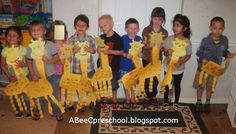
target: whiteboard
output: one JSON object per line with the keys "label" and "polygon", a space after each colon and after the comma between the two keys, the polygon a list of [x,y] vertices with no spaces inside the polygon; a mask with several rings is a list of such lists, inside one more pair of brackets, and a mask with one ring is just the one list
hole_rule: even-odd
{"label": "whiteboard", "polygon": [[176,14],[181,12],[182,0],[100,0],[100,8],[99,6],[100,11],[99,15],[105,14],[109,14],[113,17],[114,23],[114,31],[115,31],[121,35],[122,35],[126,34],[124,29],[125,27],[125,21],[130,18],[136,18],[139,22],[140,28],[140,32],[137,34],[141,35],[143,28],[149,25],[150,23],[150,16],[153,9],[153,8],[157,7],[161,7],[165,9],[166,17],[166,22],[164,26],[166,28],[170,35],[173,34],[172,29],[172,22],[173,18]]}

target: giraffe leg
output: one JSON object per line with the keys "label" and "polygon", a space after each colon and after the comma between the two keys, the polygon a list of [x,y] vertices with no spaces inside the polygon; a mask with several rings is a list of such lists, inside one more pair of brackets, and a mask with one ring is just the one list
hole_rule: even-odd
{"label": "giraffe leg", "polygon": [[77,91],[73,90],[71,92],[70,102],[73,104],[75,101],[75,96],[76,92]]}
{"label": "giraffe leg", "polygon": [[16,100],[20,111],[22,112],[23,110],[20,99],[17,94],[16,96],[15,94],[15,98]]}
{"label": "giraffe leg", "polygon": [[41,106],[39,100],[39,98],[36,98],[36,104],[39,112],[40,118],[43,118],[43,114]]}
{"label": "giraffe leg", "polygon": [[111,82],[112,81],[107,81],[109,93],[109,97],[112,97],[112,86],[110,85],[112,85]]}
{"label": "giraffe leg", "polygon": [[27,112],[27,108],[24,98],[23,94],[21,95],[20,96],[22,104],[22,106],[25,112]]}
{"label": "giraffe leg", "polygon": [[66,90],[65,92],[66,89],[65,88],[61,88],[61,103],[64,107],[65,99],[66,96],[65,95]]}
{"label": "giraffe leg", "polygon": [[13,96],[9,96],[10,101],[14,112],[17,113],[19,112],[17,111],[14,103],[14,97]]}
{"label": "giraffe leg", "polygon": [[67,95],[66,102],[66,106],[69,106],[70,104],[71,92],[71,90],[67,90]]}
{"label": "giraffe leg", "polygon": [[53,114],[52,106],[49,100],[49,96],[45,96],[45,98],[47,101],[48,111],[50,115],[54,115]]}
{"label": "giraffe leg", "polygon": [[149,91],[150,93],[153,92],[153,77],[150,77],[149,84]]}
{"label": "giraffe leg", "polygon": [[49,95],[48,97],[50,97],[52,101],[53,102],[58,106],[61,112],[61,113],[65,113],[65,111],[61,104],[59,103],[53,95]]}

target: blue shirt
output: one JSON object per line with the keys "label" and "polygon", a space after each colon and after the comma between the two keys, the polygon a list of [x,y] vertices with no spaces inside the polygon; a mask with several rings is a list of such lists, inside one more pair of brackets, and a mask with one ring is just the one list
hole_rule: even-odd
{"label": "blue shirt", "polygon": [[[125,57],[121,56],[120,63],[120,70],[124,71],[128,71],[128,72],[133,70],[134,68],[134,66],[132,60]],[[128,52],[131,47],[129,43],[133,42],[132,41],[132,38],[131,40],[127,34],[122,36],[123,42],[123,46],[125,54],[126,53],[128,53]],[[136,35],[134,39],[136,41],[140,41],[142,38],[141,37]]]}
{"label": "blue shirt", "polygon": [[210,33],[207,37],[203,38],[200,46],[196,54],[200,59],[200,63],[202,59],[205,58],[208,60],[212,61],[220,65],[222,62],[222,57],[227,57],[228,49],[228,41],[227,37],[222,35],[219,41],[220,42],[216,44],[211,37],[211,35]]}

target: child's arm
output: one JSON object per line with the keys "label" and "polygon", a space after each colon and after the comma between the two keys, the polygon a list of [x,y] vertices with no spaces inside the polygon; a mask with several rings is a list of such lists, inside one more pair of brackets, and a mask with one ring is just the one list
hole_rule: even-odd
{"label": "child's arm", "polygon": [[4,57],[2,57],[1,60],[1,67],[3,71],[10,80],[14,82],[15,81],[17,81],[17,78],[16,77],[11,75],[8,71],[6,62],[6,58]]}
{"label": "child's arm", "polygon": [[204,41],[205,43],[204,38],[201,42],[201,43],[196,53],[196,54],[200,59],[201,62],[204,58],[205,45]]}
{"label": "child's arm", "polygon": [[60,59],[58,54],[56,54],[50,59],[45,55],[44,55],[42,60],[46,63],[48,64],[52,64],[61,63]]}
{"label": "child's arm", "polygon": [[33,69],[33,64],[32,66],[33,60],[31,59],[27,59],[26,61],[26,65],[27,64],[30,75],[33,81],[37,81],[39,79],[37,75],[35,73]]}
{"label": "child's arm", "polygon": [[186,63],[191,57],[191,55],[185,55],[182,60],[179,60],[175,65],[177,68],[181,65]]}

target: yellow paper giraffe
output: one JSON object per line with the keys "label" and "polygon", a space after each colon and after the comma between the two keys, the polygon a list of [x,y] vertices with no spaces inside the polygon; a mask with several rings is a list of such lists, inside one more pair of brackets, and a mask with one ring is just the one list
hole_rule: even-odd
{"label": "yellow paper giraffe", "polygon": [[[35,60],[36,66],[41,78],[37,81],[33,81],[31,82],[25,87],[27,91],[27,94],[30,100],[31,108],[31,112],[32,116],[35,116],[33,112],[33,109],[37,107],[39,111],[40,117],[41,118],[43,118],[43,113],[39,102],[39,98],[42,97],[47,100],[48,104],[48,110],[50,114],[53,114],[51,105],[49,99],[51,99],[53,103],[54,103],[58,106],[61,111],[61,113],[63,113],[65,112],[62,106],[56,99],[53,95],[53,90],[51,85],[47,79],[46,78],[44,67],[44,64],[42,60],[43,56],[45,53],[45,49],[44,47],[45,43],[46,42],[41,39],[37,40],[33,41],[31,41],[31,45],[30,43],[29,46],[32,50],[31,57]],[[36,101],[36,107],[33,100],[34,98]]]}
{"label": "yellow paper giraffe", "polygon": [[[208,61],[207,63],[202,65],[201,71],[199,77],[199,86],[202,88],[204,88],[206,84],[207,78],[210,76],[208,75],[213,76],[213,81],[211,86],[212,92],[215,92],[217,81],[220,76],[224,74],[224,73],[227,69],[230,63],[230,59],[231,60],[228,56],[226,59],[225,65],[226,66],[222,67],[218,64],[216,64],[216,63],[212,61]],[[235,56],[236,54],[236,52],[231,55]]]}
{"label": "yellow paper giraffe", "polygon": [[[100,59],[101,65],[95,72],[94,76],[93,76],[91,81],[93,85],[97,90],[96,93],[98,97],[99,100],[100,98],[101,97],[112,97],[112,88],[111,84],[112,76],[112,71],[109,65],[108,57],[109,56],[101,52],[100,55]],[[96,44],[97,44],[100,49],[107,49],[105,43],[104,45],[104,40],[100,39],[99,37],[95,37]]]}
{"label": "yellow paper giraffe", "polygon": [[80,50],[76,55],[75,53],[76,58],[80,60],[80,64],[81,76],[82,74],[80,81],[79,80],[79,85],[77,89],[78,94],[79,92],[78,99],[78,103],[76,108],[76,112],[80,109],[85,106],[88,106],[92,101],[95,104],[97,97],[95,93],[95,91],[93,91],[93,88],[90,80],[87,75],[87,68],[88,64],[87,64],[89,59],[91,55],[90,53],[85,50],[87,46],[88,48],[89,46],[88,42],[84,41],[86,42],[77,42],[77,45],[80,46],[81,49]]}
{"label": "yellow paper giraffe", "polygon": [[62,49],[62,53],[60,58],[63,60],[65,60],[64,67],[64,71],[59,84],[61,88],[61,103],[63,106],[65,102],[66,106],[70,105],[70,104],[74,103],[76,94],[76,90],[79,86],[79,82],[81,79],[81,75],[77,74],[72,74],[71,67],[71,62],[69,60],[73,54],[72,48],[73,50],[73,45],[71,44],[65,44]]}
{"label": "yellow paper giraffe", "polygon": [[172,74],[176,69],[175,64],[178,62],[179,58],[186,55],[186,50],[187,44],[186,40],[181,40],[177,38],[175,38],[175,40],[171,43],[173,43],[173,47],[172,48],[173,52],[171,58],[169,62],[169,66],[167,71],[165,75],[161,85],[160,92],[162,93],[164,88],[166,87],[164,86],[168,86],[170,90],[171,88],[172,90],[171,80],[172,82]]}
{"label": "yellow paper giraffe", "polygon": [[135,68],[136,69],[134,69],[130,72],[126,74],[122,77],[122,82],[126,90],[128,90],[128,92],[129,94],[131,89],[132,90],[136,98],[137,97],[141,95],[137,94],[136,90],[136,86],[138,82],[139,75],[142,73],[143,67],[140,60],[139,56],[140,52],[141,54],[142,48],[144,45],[140,42],[142,41],[137,42],[133,40],[130,44],[131,48],[129,50],[129,54],[133,56],[132,60],[134,64]]}
{"label": "yellow paper giraffe", "polygon": [[162,70],[162,67],[160,59],[158,58],[160,54],[160,48],[163,42],[163,36],[161,32],[160,33],[156,33],[152,32],[150,35],[151,38],[150,39],[152,50],[152,54],[151,61],[143,70],[139,77],[139,92],[138,94],[142,96],[145,96],[144,87],[145,79],[146,79],[150,78],[149,87],[150,92],[152,92],[153,88],[153,81],[154,77],[157,77],[157,81],[158,79],[159,83],[161,83],[160,79],[160,75]]}
{"label": "yellow paper giraffe", "polygon": [[20,112],[26,111],[27,111],[26,104],[22,95],[22,93],[26,93],[25,87],[29,82],[25,75],[24,77],[23,71],[22,69],[17,67],[16,64],[16,63],[18,60],[22,60],[23,58],[19,53],[19,47],[14,47],[14,45],[10,45],[13,47],[7,48],[9,47],[4,48],[6,51],[6,61],[7,65],[12,67],[15,75],[17,77],[17,81],[13,82],[11,82],[4,88],[3,92],[9,97],[12,107],[16,114],[17,113],[19,112],[19,111],[17,111],[13,100],[15,100],[12,98],[15,98],[18,106],[19,106],[19,108]]}

